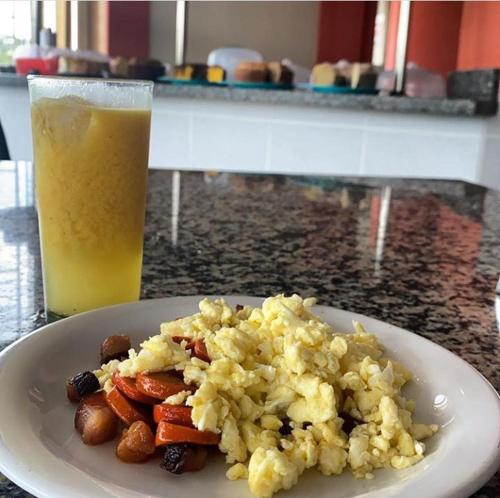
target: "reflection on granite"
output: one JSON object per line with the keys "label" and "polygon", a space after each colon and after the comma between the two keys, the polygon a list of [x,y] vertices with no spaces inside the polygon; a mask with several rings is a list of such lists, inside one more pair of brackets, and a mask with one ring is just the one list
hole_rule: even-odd
{"label": "reflection on granite", "polygon": [[[263,296],[280,292],[316,295],[321,303],[358,312],[387,321],[420,334],[456,353],[474,366],[499,390],[500,386],[500,337],[495,309],[500,309],[495,293],[500,267],[500,193],[460,182],[356,179],[152,171],[150,175],[143,281],[143,298],[197,294],[242,294]],[[41,325],[39,311],[43,306],[38,237],[29,164],[0,163],[0,321],[0,347]],[[500,497],[500,478],[498,474],[474,497]],[[29,496],[12,485],[0,480],[0,496]]]}

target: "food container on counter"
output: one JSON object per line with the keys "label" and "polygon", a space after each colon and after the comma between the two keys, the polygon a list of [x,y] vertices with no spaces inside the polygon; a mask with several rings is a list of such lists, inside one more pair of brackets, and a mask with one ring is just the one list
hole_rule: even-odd
{"label": "food container on counter", "polygon": [[16,69],[16,73],[23,75],[37,73],[35,74],[48,75],[53,75],[57,74],[58,66],[58,57],[44,58],[37,57],[39,58],[17,58],[15,62]]}
{"label": "food container on counter", "polygon": [[17,74],[25,75],[32,73],[46,75],[52,75],[57,74],[58,68],[58,55],[51,52],[52,48],[43,47],[33,44],[27,44],[16,47],[13,54],[13,60],[15,64]]}

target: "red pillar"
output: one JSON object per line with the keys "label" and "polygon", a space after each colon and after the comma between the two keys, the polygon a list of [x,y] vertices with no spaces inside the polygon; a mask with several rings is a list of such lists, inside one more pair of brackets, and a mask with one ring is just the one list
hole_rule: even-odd
{"label": "red pillar", "polygon": [[408,61],[415,62],[421,66],[446,76],[447,73],[456,69],[463,1],[416,1],[412,2],[408,43]]}
{"label": "red pillar", "polygon": [[150,3],[145,1],[108,1],[108,54],[114,56],[120,55],[128,57],[136,56],[141,57],[147,57],[149,54],[149,23]]}
{"label": "red pillar", "polygon": [[[457,1],[413,1],[411,5],[410,21],[408,37],[407,54],[407,62],[414,62],[423,67],[445,75],[450,71],[456,70],[457,64],[457,59],[463,2]],[[399,2],[391,2],[386,49],[386,69],[393,69],[395,56],[398,23],[399,19]]]}
{"label": "red pillar", "polygon": [[337,1],[333,2],[321,1],[320,6],[320,11],[316,62],[336,62],[340,59],[346,59],[352,62],[370,62],[372,52],[374,24],[377,6],[376,2],[364,1],[351,2],[345,1]]}
{"label": "red pillar", "polygon": [[386,47],[385,60],[385,66],[384,64],[386,70],[393,70],[395,66],[395,59],[397,43],[397,37],[399,17],[400,7],[400,0],[390,2],[389,17],[387,27]]}
{"label": "red pillar", "polygon": [[500,67],[500,2],[487,2],[480,1],[476,2],[464,2],[462,21],[460,31],[460,40],[458,54],[457,67],[462,70],[495,67]]}

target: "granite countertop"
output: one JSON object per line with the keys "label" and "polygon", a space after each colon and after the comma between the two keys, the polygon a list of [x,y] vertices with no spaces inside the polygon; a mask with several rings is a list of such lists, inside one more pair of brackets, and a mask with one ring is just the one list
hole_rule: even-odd
{"label": "granite countertop", "polygon": [[[213,100],[270,104],[298,105],[338,109],[348,109],[374,111],[412,113],[464,117],[496,115],[496,106],[484,107],[474,100],[458,98],[454,99],[440,98],[417,98],[370,95],[327,94],[298,89],[292,90],[269,90],[193,85],[176,85],[161,83],[156,83],[154,92],[156,96]],[[2,86],[27,86],[26,77],[14,74],[0,73],[0,92]]]}
{"label": "granite countertop", "polygon": [[[143,297],[203,294],[271,295],[280,292],[318,296],[319,302],[378,318],[418,333],[454,352],[478,369],[500,391],[500,341],[496,310],[500,311],[500,298],[495,295],[500,263],[500,193],[461,182],[357,179],[344,178],[275,176],[158,171],[152,170],[150,176],[143,278]],[[0,332],[0,348],[43,324],[42,312],[43,302],[37,224],[33,201],[33,179],[29,163],[2,162],[0,166]],[[492,498],[500,496],[500,476],[499,472],[473,497]],[[0,475],[0,496],[9,498],[30,496]],[[173,196],[172,184],[180,185],[179,196]]]}

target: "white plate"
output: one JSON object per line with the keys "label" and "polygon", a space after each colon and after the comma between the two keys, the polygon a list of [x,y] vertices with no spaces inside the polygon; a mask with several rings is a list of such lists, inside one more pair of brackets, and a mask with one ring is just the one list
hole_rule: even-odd
{"label": "white plate", "polygon": [[[56,498],[81,497],[170,497],[185,498],[199,496],[226,498],[251,496],[244,481],[226,481],[224,461],[215,459],[200,473],[174,476],[160,469],[157,461],[139,465],[121,463],[114,457],[114,442],[93,448],[83,445],[73,427],[74,406],[65,399],[64,379],[76,372],[97,366],[99,345],[104,338],[113,333],[128,333],[134,342],[157,333],[161,322],[195,312],[200,296],[145,301],[102,309],[72,317],[39,329],[8,348],[0,356],[0,470],[17,484],[39,497]],[[428,455],[421,463],[402,471],[380,470],[372,481],[356,480],[347,471],[341,477],[325,477],[312,470],[305,473],[294,488],[278,496],[307,497],[312,489],[316,498],[368,497],[373,498],[401,497],[410,498],[467,497],[489,479],[498,467],[500,455],[500,400],[493,388],[476,370],[450,352],[412,333],[370,318],[318,305],[315,311],[338,330],[351,331],[352,319],[361,320],[369,331],[376,333],[393,357],[404,362],[415,374],[415,380],[405,391],[417,401],[417,420],[439,424],[440,432],[427,442]],[[261,298],[227,297],[229,304],[261,305]]]}

